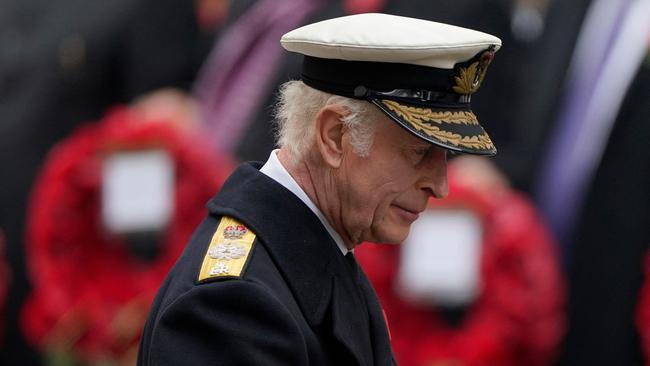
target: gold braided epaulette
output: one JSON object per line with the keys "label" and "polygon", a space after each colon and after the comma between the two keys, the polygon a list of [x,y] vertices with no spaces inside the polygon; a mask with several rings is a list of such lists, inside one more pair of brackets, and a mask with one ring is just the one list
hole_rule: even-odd
{"label": "gold braided epaulette", "polygon": [[231,217],[223,216],[216,231],[213,236],[207,251],[204,257],[198,279],[199,284],[213,279],[225,277],[240,277],[249,258],[253,248],[253,244],[257,235],[240,222]]}

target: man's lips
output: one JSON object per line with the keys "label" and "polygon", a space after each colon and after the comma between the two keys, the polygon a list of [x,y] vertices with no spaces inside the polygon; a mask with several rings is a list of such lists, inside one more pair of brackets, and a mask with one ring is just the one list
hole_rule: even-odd
{"label": "man's lips", "polygon": [[401,217],[408,221],[415,221],[419,216],[419,215],[423,210],[414,209],[405,207],[400,205],[393,204],[392,207],[396,208]]}

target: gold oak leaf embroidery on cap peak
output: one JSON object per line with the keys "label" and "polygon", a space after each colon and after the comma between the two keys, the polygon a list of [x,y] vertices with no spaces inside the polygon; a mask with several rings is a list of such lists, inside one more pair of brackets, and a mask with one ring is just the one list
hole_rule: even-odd
{"label": "gold oak leaf embroidery on cap peak", "polygon": [[480,150],[491,150],[495,148],[492,142],[486,134],[482,134],[477,136],[463,136],[447,131],[443,131],[435,126],[428,126],[428,128],[424,126],[412,125],[417,129],[426,133],[434,137],[444,143],[448,143],[457,146],[462,146],[468,148]]}
{"label": "gold oak leaf embroidery on cap peak", "polygon": [[[486,133],[476,136],[464,136],[451,132],[442,130],[438,127],[424,122],[447,123],[453,123],[460,124],[466,121],[474,121],[474,123],[463,123],[466,124],[478,124],[476,117],[472,112],[467,112],[463,111],[457,112],[433,112],[427,109],[405,106],[390,100],[381,100],[385,105],[407,121],[417,130],[435,138],[441,142],[473,149],[482,150],[490,150],[494,149],[494,145]],[[427,111],[433,113],[444,115],[448,113],[455,117],[454,122],[449,122],[449,120],[431,120],[427,118],[418,118],[418,116],[424,115],[428,115]],[[418,113],[408,113],[410,109],[414,109]]]}
{"label": "gold oak leaf embroidery on cap peak", "polygon": [[443,123],[473,125],[478,125],[478,119],[474,113],[467,111],[459,111],[455,112],[449,111],[435,111],[435,112],[428,108],[421,108],[403,105],[391,100],[383,99],[380,101],[387,107],[401,117],[412,123],[421,123],[425,121],[433,122],[441,124]]}

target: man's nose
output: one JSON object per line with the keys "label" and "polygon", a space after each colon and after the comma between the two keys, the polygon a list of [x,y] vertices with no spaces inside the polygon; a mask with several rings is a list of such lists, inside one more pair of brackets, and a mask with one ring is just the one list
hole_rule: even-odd
{"label": "man's nose", "polygon": [[422,169],[421,189],[427,191],[427,194],[438,199],[442,199],[448,196],[447,164],[447,153],[445,149],[435,148],[427,162]]}

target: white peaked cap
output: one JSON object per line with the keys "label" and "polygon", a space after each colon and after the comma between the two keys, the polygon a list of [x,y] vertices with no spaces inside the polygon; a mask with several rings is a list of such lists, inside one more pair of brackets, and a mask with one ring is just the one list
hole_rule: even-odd
{"label": "white peaked cap", "polygon": [[483,155],[496,155],[496,148],[470,108],[471,95],[479,89],[495,53],[501,46],[500,39],[486,33],[451,25],[424,20],[385,14],[369,13],[341,17],[310,24],[289,32],[282,37],[281,44],[286,50],[304,55],[301,78],[310,87],[330,93],[358,99],[364,99],[380,108],[388,117],[412,134],[431,143],[452,151]]}

